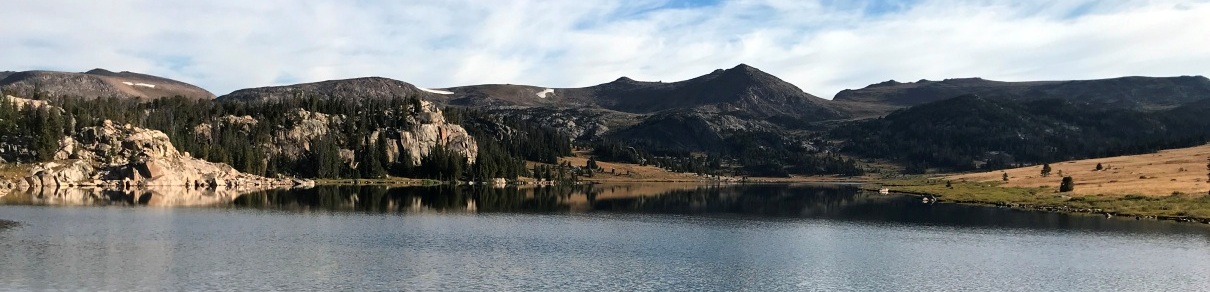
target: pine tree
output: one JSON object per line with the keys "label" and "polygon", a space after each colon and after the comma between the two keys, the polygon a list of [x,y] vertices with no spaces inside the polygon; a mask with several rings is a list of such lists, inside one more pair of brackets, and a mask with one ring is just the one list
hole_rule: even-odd
{"label": "pine tree", "polygon": [[363,145],[358,153],[356,153],[358,160],[358,170],[361,178],[381,178],[385,177],[386,172],[382,164],[382,159],[377,148],[369,145]]}
{"label": "pine tree", "polygon": [[1068,176],[1069,177],[1063,177],[1059,190],[1061,192],[1070,192],[1074,190],[1074,181],[1072,177]]}
{"label": "pine tree", "polygon": [[1044,164],[1041,171],[1041,175],[1044,177],[1048,177],[1051,173],[1052,169],[1050,165],[1047,163],[1045,164]]}
{"label": "pine tree", "polygon": [[59,140],[63,137],[62,117],[57,109],[44,107],[35,111],[37,116],[37,143],[35,148],[37,155],[37,159],[41,161],[48,161],[54,159],[54,155],[59,146]]}

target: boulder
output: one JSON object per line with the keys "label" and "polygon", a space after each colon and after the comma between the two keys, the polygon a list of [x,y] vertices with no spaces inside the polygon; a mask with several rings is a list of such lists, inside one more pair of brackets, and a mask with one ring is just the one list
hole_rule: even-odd
{"label": "boulder", "polygon": [[74,186],[86,183],[90,183],[92,174],[96,171],[88,162],[80,160],[72,160],[64,163],[48,162],[50,163],[37,164],[30,170],[30,174],[26,180],[31,186],[51,187],[68,186]]}

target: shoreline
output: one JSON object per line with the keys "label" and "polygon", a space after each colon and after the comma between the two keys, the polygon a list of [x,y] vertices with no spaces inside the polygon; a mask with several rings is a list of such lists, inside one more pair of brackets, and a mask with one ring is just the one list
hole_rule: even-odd
{"label": "shoreline", "polygon": [[[867,176],[853,177],[831,176],[753,177],[707,177],[684,174],[680,176],[647,177],[643,178],[611,176],[593,177],[581,177],[574,185],[654,183],[741,184],[782,184],[805,183],[850,184],[867,191],[878,191],[885,187],[888,191],[911,196],[935,196],[938,203],[971,205],[1068,214],[1133,217],[1137,220],[1145,219],[1210,224],[1210,196],[1185,194],[1164,196],[1120,195],[1080,195],[1054,192],[1044,188],[1011,187],[995,182],[950,181],[953,186],[947,188],[943,178],[890,179]],[[527,179],[512,180],[505,184],[485,182],[445,181],[399,177],[390,177],[378,179],[315,179],[308,186],[369,186],[402,187],[454,185],[533,186],[567,184]]]}
{"label": "shoreline", "polygon": [[[984,183],[956,182],[952,184],[953,188],[946,188],[942,182],[931,182],[892,180],[884,180],[862,184],[861,189],[868,191],[878,191],[884,187],[893,193],[920,197],[927,196],[934,196],[938,203],[1008,208],[1020,210],[1079,215],[1091,215],[1108,217],[1119,217],[1188,223],[1210,224],[1210,216],[1202,216],[1185,214],[1170,207],[1176,205],[1187,205],[1187,203],[1203,203],[1198,201],[1210,201],[1207,197],[1178,196],[1154,197],[1123,195],[1077,197],[1041,192],[1037,189],[1005,187]],[[1114,207],[1124,204],[1141,209],[1143,211],[1132,211]],[[1207,210],[1196,209],[1192,211],[1202,212]],[[1015,195],[1016,199],[1004,195]]]}

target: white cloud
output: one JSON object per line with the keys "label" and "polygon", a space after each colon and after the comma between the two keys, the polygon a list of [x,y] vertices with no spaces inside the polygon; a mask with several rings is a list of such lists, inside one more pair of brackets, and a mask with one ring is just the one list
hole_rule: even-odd
{"label": "white cloud", "polygon": [[1204,75],[1210,66],[1209,3],[1205,1],[926,1],[903,4],[884,13],[869,13],[875,4],[837,1],[739,0],[704,6],[680,7],[663,0],[631,1],[258,1],[219,0],[202,2],[128,1],[0,1],[0,70],[44,69],[82,71],[95,67],[151,73],[201,85],[220,95],[239,88],[368,76],[391,77],[431,88],[484,83],[530,84],[551,87],[587,86],[626,76],[641,80],[681,80],[744,62],[779,76],[813,94],[829,97],[840,90],[891,79],[904,81],[974,76],[1006,80],[1081,79],[1136,75]]}

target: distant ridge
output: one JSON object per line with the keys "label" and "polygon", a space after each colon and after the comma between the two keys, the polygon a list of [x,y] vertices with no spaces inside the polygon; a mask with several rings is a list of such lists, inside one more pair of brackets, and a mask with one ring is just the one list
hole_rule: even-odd
{"label": "distant ridge", "polygon": [[82,73],[51,71],[33,71],[15,72],[7,71],[0,74],[0,90],[13,94],[26,97],[41,96],[67,96],[85,98],[109,97],[130,98],[137,98],[149,100],[165,97],[180,96],[196,99],[207,100],[214,99],[215,95],[206,90],[191,84],[161,77],[125,71],[117,73],[102,69],[95,69]]}
{"label": "distant ridge", "polygon": [[[455,93],[449,103],[464,105],[527,106],[594,107],[622,112],[645,114],[667,111],[693,110],[711,112],[732,112],[758,118],[775,117],[789,117],[822,120],[843,117],[842,113],[832,108],[826,100],[807,93],[795,86],[772,75],[745,64],[741,64],[729,69],[719,69],[695,78],[674,82],[659,82],[637,81],[627,77],[621,77],[613,81],[593,86],[578,88],[549,88],[521,85],[479,85],[448,88]],[[543,91],[548,91],[547,95],[537,95]]]}
{"label": "distant ridge", "polygon": [[1008,82],[971,78],[948,79],[941,81],[920,80],[916,82],[902,83],[893,80],[871,85],[861,89],[843,90],[836,95],[835,100],[886,104],[904,107],[927,103],[966,94],[976,94],[988,99],[1031,100],[1058,98],[1119,108],[1166,108],[1196,101],[1210,97],[1210,79],[1200,76],[1158,77],[1139,77],[1134,76],[1095,80]]}
{"label": "distant ridge", "polygon": [[297,98],[318,97],[331,99],[355,101],[361,99],[387,99],[414,96],[425,96],[440,95],[431,90],[427,91],[406,82],[382,77],[365,77],[357,78],[325,81],[290,85],[253,88],[237,90],[229,94],[219,97],[219,101],[273,101]]}

